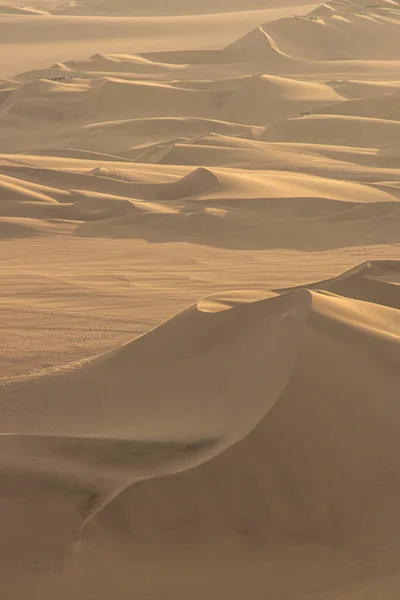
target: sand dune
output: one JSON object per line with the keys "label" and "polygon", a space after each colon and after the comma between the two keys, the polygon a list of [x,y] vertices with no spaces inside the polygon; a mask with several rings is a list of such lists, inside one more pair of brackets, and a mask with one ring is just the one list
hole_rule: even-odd
{"label": "sand dune", "polygon": [[[265,7],[265,3],[261,0],[253,0],[249,3],[242,0],[235,0],[227,2],[227,0],[219,0],[204,3],[200,6],[194,2],[178,0],[174,0],[166,4],[158,0],[151,0],[144,5],[141,2],[125,0],[82,0],[73,0],[69,2],[60,2],[58,7],[54,10],[56,14],[100,14],[111,15],[115,14],[134,15],[150,15],[191,14],[214,13],[261,9]],[[300,6],[308,4],[306,0],[289,0],[284,4],[287,6]],[[280,3],[276,0],[272,0],[269,4],[269,7],[279,7]]]}
{"label": "sand dune", "polygon": [[322,115],[308,115],[292,119],[272,125],[266,129],[261,138],[268,141],[292,141],[312,143],[330,143],[334,145],[344,146],[348,145],[358,147],[375,148],[391,142],[399,137],[399,122],[395,120],[370,118],[360,116],[334,115],[324,114]]}
{"label": "sand dune", "polygon": [[103,149],[118,153],[130,150],[132,146],[141,148],[154,142],[165,142],[172,141],[178,138],[187,139],[195,138],[211,133],[227,134],[231,139],[239,135],[252,136],[253,127],[246,125],[193,117],[155,117],[143,119],[130,119],[119,121],[108,121],[85,126],[75,134],[60,143],[73,147],[91,150],[96,149]]}
{"label": "sand dune", "polygon": [[[366,117],[384,119],[395,121],[399,121],[399,107],[400,91],[389,93],[385,93],[381,95],[356,99],[342,103],[338,103],[338,106],[332,108],[330,112],[333,114],[342,114],[350,116]],[[313,109],[314,114],[322,111],[321,109]]]}
{"label": "sand dune", "polygon": [[[229,298],[205,300],[144,336],[108,354],[64,370],[42,372],[31,379],[10,381],[2,390],[2,423],[11,434],[0,438],[3,458],[26,474],[24,488],[37,490],[32,515],[51,479],[58,505],[76,506],[75,528],[84,522],[83,536],[93,518],[108,523],[135,507],[130,527],[136,533],[131,541],[127,530],[123,535],[127,543],[147,561],[155,541],[158,555],[167,551],[177,556],[186,548],[188,534],[201,560],[216,561],[222,548],[229,542],[230,553],[239,552],[244,563],[251,559],[252,548],[290,547],[292,536],[312,536],[315,545],[333,537],[342,548],[368,543],[373,557],[373,540],[392,533],[398,493],[395,456],[399,437],[395,413],[399,379],[398,370],[399,296],[397,292],[399,265],[394,261],[363,266],[336,279],[279,296],[253,302],[229,302]],[[54,560],[64,561],[74,543],[73,530],[59,532]],[[45,540],[43,533],[28,544],[19,561],[34,560],[30,552],[42,553]],[[212,594],[227,592],[232,583],[222,580]],[[269,580],[265,572],[257,574],[257,586]],[[177,498],[185,509],[184,518],[176,508]],[[162,576],[155,589],[168,584],[168,579]],[[9,569],[19,565],[11,552]],[[351,287],[355,281],[368,283],[365,288]],[[337,288],[343,296],[322,291]],[[371,436],[379,440],[379,447],[370,443]],[[379,380],[366,375],[379,373]],[[382,481],[382,468],[389,476]],[[56,464],[58,477],[51,476]],[[113,393],[113,405],[106,400]],[[351,398],[345,396],[351,386]]]}
{"label": "sand dune", "polygon": [[[382,0],[372,4],[367,0],[345,1],[345,2],[333,0],[326,5],[328,9],[325,13],[320,9],[304,17],[282,19],[269,24],[264,29],[274,40],[278,48],[285,53],[307,59],[318,60],[350,60],[360,58],[373,60],[386,59],[393,60],[399,57],[399,49],[397,41],[397,34],[400,15],[398,2],[388,2]],[[374,44],[369,43],[372,35],[374,39]]]}
{"label": "sand dune", "polygon": [[347,99],[360,98],[366,98],[376,96],[381,96],[399,91],[400,86],[400,82],[392,81],[388,82],[382,81],[354,81],[345,80],[341,81],[334,81],[330,82],[333,88]]}
{"label": "sand dune", "polygon": [[[70,60],[81,60],[94,54],[118,53],[122,54],[174,50],[206,48],[218,49],[262,23],[295,13],[303,14],[316,4],[300,5],[296,7],[288,6],[269,8],[264,5],[261,10],[247,10],[243,3],[244,10],[225,13],[212,13],[200,15],[182,15],[163,17],[151,10],[147,17],[114,15],[107,17],[100,15],[95,11],[89,15],[35,15],[35,24],[33,28],[31,15],[0,15],[0,76],[8,77],[18,72],[25,72],[29,69],[41,69],[53,63],[63,63]],[[51,12],[55,7],[45,6],[46,11]],[[45,5],[40,0],[36,0],[36,6]],[[13,51],[9,53],[10,43]]]}
{"label": "sand dune", "polygon": [[[390,188],[371,186],[360,183],[342,182],[312,175],[273,171],[214,170],[199,168],[172,180],[154,183],[132,180],[125,169],[112,168],[90,169],[85,173],[73,173],[27,167],[4,167],[1,182],[3,197],[0,206],[0,214],[3,218],[28,217],[32,219],[62,219],[70,223],[72,233],[85,236],[147,239],[153,241],[182,241],[226,247],[273,248],[297,247],[310,249],[338,247],[385,242],[396,243],[396,224],[399,213],[399,198]],[[200,152],[210,153],[209,146],[199,145]]]}
{"label": "sand dune", "polygon": [[[398,265],[397,261],[382,261],[378,262],[366,262],[344,273],[337,277],[323,281],[308,284],[304,287],[311,289],[323,290],[358,300],[366,301],[375,304],[380,304],[398,309],[400,302],[400,289],[398,285],[400,281]],[[276,290],[280,293],[287,293],[293,291],[298,288]]]}
{"label": "sand dune", "polygon": [[[37,130],[39,121],[55,123],[60,127],[59,137],[65,131],[65,123],[80,119],[79,135],[82,135],[82,119],[92,120],[93,114],[102,115],[104,121],[110,121],[115,114],[125,119],[176,118],[201,118],[252,125],[264,125],[279,117],[297,114],[306,109],[311,109],[342,100],[330,87],[312,83],[302,83],[286,79],[262,75],[261,77],[240,78],[231,82],[229,87],[223,89],[191,87],[187,82],[183,87],[176,83],[133,81],[108,77],[95,79],[70,78],[59,80],[37,79],[24,84],[14,91],[10,92],[0,108],[0,118],[6,124],[15,119],[33,120],[32,129]],[[11,150],[16,152],[15,137],[11,127],[9,133]],[[53,139],[56,133],[53,128],[50,134]],[[92,126],[90,132],[95,133]]]}
{"label": "sand dune", "polygon": [[400,369],[400,5],[398,0],[336,0],[309,7],[303,0],[171,2],[124,0],[39,0],[4,2],[0,9],[0,542],[0,593],[6,600],[98,600],[144,598],[155,600],[262,600],[395,600],[399,597],[398,482]]}

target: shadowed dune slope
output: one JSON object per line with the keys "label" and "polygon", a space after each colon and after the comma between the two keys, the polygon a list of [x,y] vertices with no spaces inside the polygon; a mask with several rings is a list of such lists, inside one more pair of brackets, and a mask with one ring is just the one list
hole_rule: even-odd
{"label": "shadowed dune slope", "polygon": [[[271,248],[298,248],[310,250],[373,244],[379,242],[396,243],[400,208],[395,186],[334,181],[329,178],[286,171],[227,169],[187,168],[179,175],[155,182],[153,175],[161,167],[148,164],[144,182],[131,175],[125,163],[114,162],[112,167],[91,168],[84,173],[33,168],[28,166],[3,166],[0,178],[0,215],[4,221],[29,218],[39,234],[46,233],[44,226],[60,218],[70,234],[91,238],[142,239],[157,243],[181,241],[218,247],[262,249]],[[171,164],[180,151],[178,146],[169,151]],[[13,237],[16,226],[4,228],[3,235]],[[200,145],[199,152],[207,152],[209,147]],[[274,156],[269,159],[274,166]],[[300,165],[294,161],[293,167]]]}
{"label": "shadowed dune slope", "polygon": [[[314,60],[339,60],[368,59],[372,60],[387,59],[392,60],[400,57],[400,50],[397,42],[398,28],[400,17],[400,8],[397,0],[390,1],[382,0],[372,3],[367,0],[357,0],[351,1],[333,0],[321,8],[303,17],[288,17],[265,25],[263,29],[274,41],[277,47],[282,52],[295,57]],[[372,37],[375,43],[370,43]]]}
{"label": "shadowed dune slope", "polygon": [[[14,497],[23,497],[35,489],[32,516],[50,483],[62,506],[75,506],[75,536],[84,540],[91,522],[99,520],[144,560],[151,553],[162,554],[168,550],[168,560],[184,551],[188,538],[202,560],[217,560],[220,545],[230,545],[230,553],[239,551],[243,559],[253,546],[284,548],[295,535],[307,553],[308,544],[368,545],[371,560],[376,560],[380,549],[397,530],[397,508],[400,494],[396,458],[399,450],[398,407],[400,344],[400,300],[397,291],[400,269],[397,261],[362,265],[332,280],[264,299],[236,301],[228,295],[204,300],[141,337],[97,358],[59,370],[48,370],[26,379],[11,380],[2,387],[0,452],[4,472],[2,489],[9,489]],[[65,560],[74,543],[73,529],[61,531],[52,561]],[[44,531],[25,551],[33,565],[47,549]],[[221,593],[229,583],[221,581],[214,593]],[[18,560],[11,554],[9,568],[14,569]],[[355,299],[353,281],[361,282]],[[66,509],[66,522],[70,522],[72,509]]]}
{"label": "shadowed dune slope", "polygon": [[[337,277],[319,282],[306,284],[304,287],[311,289],[323,290],[352,298],[369,302],[376,304],[382,304],[396,309],[400,309],[400,271],[398,261],[374,261],[361,264]],[[279,293],[291,292],[298,288],[278,289]]]}

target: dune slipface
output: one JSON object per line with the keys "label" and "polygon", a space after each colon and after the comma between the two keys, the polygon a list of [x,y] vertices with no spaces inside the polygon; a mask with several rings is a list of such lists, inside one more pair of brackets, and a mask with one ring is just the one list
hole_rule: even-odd
{"label": "dune slipface", "polygon": [[399,596],[400,408],[400,1],[334,0],[321,5],[300,0],[186,2],[91,1],[33,0],[0,6],[0,541],[0,595],[7,600],[188,600],[397,600]]}
{"label": "dune slipface", "polygon": [[[334,279],[262,299],[215,297],[206,299],[143,336],[95,359],[11,381],[2,386],[1,435],[3,530],[10,548],[3,563],[8,573],[45,568],[70,584],[80,561],[90,560],[93,527],[103,526],[113,544],[135,556],[135,569],[154,568],[164,559],[172,572],[181,568],[180,560],[189,560],[194,547],[198,567],[193,582],[183,581],[185,591],[196,593],[196,580],[215,564],[227,569],[235,556],[241,570],[251,568],[255,550],[260,571],[253,575],[252,590],[269,584],[271,560],[290,567],[292,544],[303,554],[306,570],[319,545],[344,557],[355,548],[375,564],[377,575],[389,566],[380,564],[381,552],[393,537],[400,491],[397,468],[400,335],[399,263],[385,261],[362,266]],[[171,572],[150,585],[151,594],[172,593]],[[211,597],[232,593],[235,579],[220,579]],[[129,560],[123,551],[109,568],[118,572],[118,562]],[[122,587],[134,594],[138,582],[124,582]],[[357,565],[337,565],[337,578],[344,572]],[[95,583],[89,582],[91,593],[105,593]],[[21,527],[22,510],[24,520],[34,524],[25,530]],[[22,548],[13,548],[15,529]],[[65,511],[60,523],[53,510]],[[288,582],[273,582],[284,591]],[[70,588],[77,597],[84,597],[78,589]],[[313,584],[323,586],[323,575]],[[366,282],[354,288],[355,281]]]}

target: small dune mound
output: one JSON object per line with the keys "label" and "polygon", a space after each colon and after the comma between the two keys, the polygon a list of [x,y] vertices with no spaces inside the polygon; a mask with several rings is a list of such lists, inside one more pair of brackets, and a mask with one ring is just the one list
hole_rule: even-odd
{"label": "small dune mound", "polygon": [[28,83],[38,79],[43,80],[64,81],[78,76],[77,72],[70,69],[65,65],[61,63],[57,63],[48,68],[44,68],[31,70],[18,74],[17,79],[18,81]]}
{"label": "small dune mound", "polygon": [[169,142],[178,138],[193,138],[215,132],[232,136],[242,135],[253,137],[252,126],[210,119],[191,117],[156,117],[154,118],[143,118],[109,121],[86,125],[78,132],[74,133],[65,140],[65,146],[79,148],[89,151],[123,154],[128,157],[130,150],[145,148],[152,144]]}
{"label": "small dune mound", "polygon": [[329,104],[343,100],[332,88],[323,84],[298,81],[288,78],[263,74],[263,75],[250,77],[244,80],[243,83],[226,96],[223,111],[231,120],[247,123],[253,123],[257,125],[265,125],[276,120]]}
{"label": "small dune mound", "polygon": [[46,122],[68,122],[78,118],[91,120],[95,114],[133,116],[138,118],[157,116],[166,112],[173,116],[197,113],[202,113],[207,102],[200,95],[196,98],[190,90],[185,90],[170,84],[163,84],[154,82],[130,81],[113,77],[89,78],[67,78],[45,78],[29,81],[8,98],[8,110],[10,114]]}
{"label": "small dune mound", "polygon": [[[114,196],[118,194],[122,197],[151,201],[168,201],[201,197],[204,194],[217,191],[220,184],[219,180],[215,174],[210,170],[201,167],[182,177],[171,181],[157,183],[147,182],[140,182],[134,181],[122,171],[100,167],[90,171],[86,176],[86,180],[82,180],[82,183],[86,183],[86,190],[91,190],[97,194],[105,193],[106,188],[110,189],[108,193]],[[94,186],[89,185],[93,180]]]}
{"label": "small dune mound", "polygon": [[[359,300],[387,306],[400,310],[400,261],[392,260],[375,260],[363,263],[337,277],[313,283],[304,284],[302,287],[315,290],[324,290]],[[275,290],[279,293],[288,293],[300,288],[295,287]]]}
{"label": "small dune mound", "polygon": [[[145,163],[172,165],[180,165],[195,166],[201,164],[204,166],[213,166],[225,164],[229,161],[229,157],[237,157],[237,152],[219,148],[212,145],[198,145],[195,143],[173,142],[154,145],[144,151],[139,152],[135,158],[138,162]],[[128,156],[133,157],[132,151]]]}
{"label": "small dune mound", "polygon": [[[185,162],[180,162],[181,155],[176,156],[176,150],[179,145],[174,139],[169,142],[164,142],[153,144],[140,148],[133,148],[123,155],[128,157],[132,160],[142,163],[176,164],[188,164]],[[171,163],[170,160],[175,161]]]}
{"label": "small dune mound", "polygon": [[110,190],[118,190],[121,195],[124,193],[128,198],[155,201],[169,201],[190,198],[195,198],[212,191],[218,190],[219,180],[215,174],[210,170],[201,167],[182,177],[171,181],[157,183],[147,182],[136,182],[125,176],[124,171],[115,171],[111,169],[100,167],[90,172],[90,179],[98,180],[93,188],[100,193],[104,187],[108,185]]}
{"label": "small dune mound", "polygon": [[246,34],[241,38],[233,42],[226,47],[225,51],[236,53],[240,54],[243,60],[259,59],[271,59],[280,57],[282,54],[273,40],[264,30],[261,26]]}
{"label": "small dune mound", "polygon": [[[329,107],[329,114],[339,114],[343,115],[376,119],[383,119],[400,122],[400,92],[398,89],[394,92],[387,93],[384,89],[383,93],[367,97],[339,102],[334,106]],[[319,113],[326,112],[326,108],[315,108],[312,113]]]}
{"label": "small dune mound", "polygon": [[261,136],[261,140],[273,142],[295,142],[357,147],[364,148],[376,148],[396,140],[400,134],[400,122],[391,120],[342,115],[318,114],[293,118],[268,126]]}
{"label": "small dune mound", "polygon": [[152,74],[167,72],[181,68],[176,65],[151,61],[139,55],[127,54],[111,54],[103,55],[98,53],[85,60],[72,60],[65,63],[66,67],[74,71],[93,72],[108,73],[106,74],[119,73]]}
{"label": "small dune mound", "polygon": [[214,190],[219,185],[219,181],[216,175],[208,169],[200,167],[177,181],[169,184],[159,184],[163,188],[159,188],[159,190],[164,189],[164,196],[166,200],[195,197]]}
{"label": "small dune mound", "polygon": [[309,17],[319,18],[323,18],[332,16],[335,12],[335,10],[334,6],[328,3],[326,3],[318,6],[314,9],[310,11],[307,15]]}
{"label": "small dune mound", "polygon": [[106,167],[100,166],[102,167],[97,167],[88,171],[88,174],[99,177],[104,177],[121,181],[131,182],[135,180],[125,172],[117,169],[113,169]]}
{"label": "small dune mound", "polygon": [[305,100],[309,102],[315,102],[322,101],[326,103],[342,100],[337,93],[324,84],[300,81],[292,78],[281,77],[274,75],[263,74],[258,76],[253,76],[244,81],[242,86],[235,90],[235,93],[241,92],[248,93],[250,98],[252,95],[263,94],[263,100],[265,103],[274,101],[297,100]]}
{"label": "small dune mound", "polygon": [[97,152],[92,152],[87,150],[83,150],[71,148],[44,148],[29,152],[31,156],[34,156],[61,157],[73,159],[83,160],[111,162],[121,162],[121,157],[119,156]]}
{"label": "small dune mound", "polygon": [[356,99],[381,96],[393,93],[400,92],[400,81],[367,81],[345,80],[334,80],[326,82],[329,85],[336,91],[346,99]]}

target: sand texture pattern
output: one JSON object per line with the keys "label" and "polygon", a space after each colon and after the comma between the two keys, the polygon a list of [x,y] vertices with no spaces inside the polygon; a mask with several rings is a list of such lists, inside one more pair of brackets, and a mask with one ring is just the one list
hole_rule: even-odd
{"label": "sand texture pattern", "polygon": [[322,5],[300,0],[207,0],[200,5],[192,0],[33,0],[28,4],[0,0],[0,467],[0,596],[6,600],[324,600],[397,600],[400,595],[400,517],[400,0],[333,0]]}

